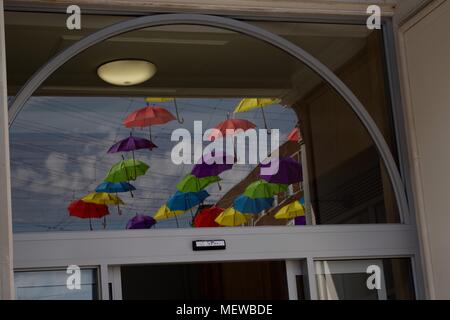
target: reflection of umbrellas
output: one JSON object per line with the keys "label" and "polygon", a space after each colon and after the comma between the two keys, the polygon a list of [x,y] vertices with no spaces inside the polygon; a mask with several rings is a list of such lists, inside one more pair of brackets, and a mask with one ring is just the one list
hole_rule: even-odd
{"label": "reflection of umbrellas", "polygon": [[109,193],[101,192],[95,192],[87,195],[81,199],[82,201],[90,203],[108,205],[115,205],[124,204],[122,200],[117,196]]}
{"label": "reflection of umbrellas", "polygon": [[149,229],[158,222],[153,218],[153,217],[145,215],[136,215],[135,217],[131,218],[128,222],[126,226],[126,229]]}
{"label": "reflection of umbrellas", "polygon": [[120,207],[119,205],[124,203],[117,195],[109,194],[111,193],[99,192],[95,192],[87,195],[81,199],[82,201],[96,204],[109,205],[117,205],[118,213],[120,216],[121,214]]}
{"label": "reflection of umbrellas", "polygon": [[181,210],[185,211],[190,209],[197,205],[201,204],[209,195],[209,194],[206,190],[202,190],[198,192],[184,192],[176,191],[168,200],[166,204],[170,210],[175,211]]}
{"label": "reflection of umbrellas", "polygon": [[265,129],[268,129],[264,109],[262,109],[266,106],[274,104],[278,104],[280,101],[279,99],[267,98],[248,98],[241,100],[234,111],[234,113],[246,112],[247,111],[258,108],[261,108],[261,110],[265,127]]}
{"label": "reflection of umbrellas", "polygon": [[232,227],[230,226],[239,226],[247,222],[247,218],[245,215],[238,211],[233,208],[228,208],[219,215],[215,220],[219,225]]}
{"label": "reflection of umbrellas", "polygon": [[153,216],[155,220],[160,220],[167,219],[171,217],[173,217],[184,214],[185,210],[171,211],[166,205],[162,205],[157,211],[154,216]]}
{"label": "reflection of umbrellas", "polygon": [[259,180],[254,182],[247,187],[244,193],[244,195],[248,197],[253,199],[258,198],[270,198],[279,193],[287,191],[287,185],[269,183],[263,180]]}
{"label": "reflection of umbrellas", "polygon": [[221,181],[220,177],[216,176],[210,176],[202,178],[198,178],[194,175],[188,174],[176,185],[177,189],[182,192],[197,192],[205,188],[212,183]]}
{"label": "reflection of umbrellas", "polygon": [[[214,128],[219,130],[222,136],[224,136],[227,134],[227,130],[236,130],[234,131],[240,130],[245,131],[256,127],[256,125],[249,121],[244,119],[228,119],[215,126],[217,127]],[[214,133],[213,133],[208,136],[209,140],[214,140],[219,137]]]}
{"label": "reflection of umbrellas", "polygon": [[134,180],[139,176],[145,175],[146,171],[150,168],[147,164],[143,162],[138,160],[129,159],[127,160],[123,160],[115,164],[110,170],[105,180],[107,182],[120,182]]}
{"label": "reflection of umbrellas", "polygon": [[123,123],[127,128],[140,127],[149,127],[150,141],[151,139],[151,125],[157,125],[164,124],[171,121],[175,120],[175,118],[170,112],[165,109],[161,107],[153,106],[148,106],[133,112],[129,114]]}
{"label": "reflection of umbrellas", "polygon": [[259,198],[253,199],[248,197],[244,195],[242,195],[235,199],[233,207],[240,212],[246,214],[257,214],[267,209],[272,207],[274,199],[272,198]]}
{"label": "reflection of umbrellas", "polygon": [[152,141],[143,138],[137,137],[130,135],[129,137],[118,142],[111,146],[107,153],[128,152],[143,149],[148,149],[152,150],[152,149],[157,147]]}
{"label": "reflection of umbrellas", "polygon": [[[269,175],[260,175],[261,178],[267,181],[272,183],[285,184],[290,185],[288,184],[298,183],[302,181],[302,170],[301,166],[297,161],[290,157],[285,157],[283,158],[274,158],[268,163],[259,165],[262,168],[267,168],[271,167],[273,160],[273,168],[276,169],[278,164],[278,171],[273,174]],[[265,170],[270,170],[269,168]]]}
{"label": "reflection of umbrellas", "polygon": [[274,217],[277,219],[293,219],[300,216],[304,216],[305,214],[304,208],[302,204],[301,205],[299,201],[295,201],[287,205],[282,208],[276,213]]}
{"label": "reflection of umbrellas", "polygon": [[197,213],[193,221],[193,227],[220,227],[220,225],[215,222],[215,220],[224,210],[224,209],[217,207],[213,207],[209,208],[206,208]]}
{"label": "reflection of umbrellas", "polygon": [[[100,218],[104,217],[110,213],[107,206],[102,204],[98,204],[85,202],[81,200],[77,200],[68,205],[68,209],[70,216],[78,217],[83,219]],[[90,219],[90,228],[92,231],[92,225]]]}
{"label": "reflection of umbrellas", "polygon": [[104,182],[100,184],[99,184],[95,190],[97,192],[116,193],[120,193],[132,191],[137,190],[134,186],[127,182],[118,182],[114,183],[110,182]]}
{"label": "reflection of umbrellas", "polygon": [[184,120],[179,114],[177,102],[177,99],[173,97],[148,97],[144,100],[148,103],[160,103],[164,102],[173,101],[174,103],[175,108],[176,112],[177,120],[179,123],[183,123],[184,121]]}
{"label": "reflection of umbrellas", "polygon": [[223,172],[232,169],[235,159],[234,157],[226,154],[222,152],[218,152],[213,154],[208,153],[203,155],[202,157],[193,168],[191,174],[199,178],[207,177],[212,176],[217,176]]}
{"label": "reflection of umbrellas", "polygon": [[300,129],[296,127],[290,132],[287,138],[288,142],[289,141],[299,142],[301,140],[301,136]]}

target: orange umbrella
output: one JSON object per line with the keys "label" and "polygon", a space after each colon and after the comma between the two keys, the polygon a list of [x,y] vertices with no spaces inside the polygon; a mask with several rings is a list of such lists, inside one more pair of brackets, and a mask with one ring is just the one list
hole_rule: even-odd
{"label": "orange umbrella", "polygon": [[[227,133],[227,130],[241,130],[245,131],[249,129],[256,128],[256,125],[251,122],[247,120],[242,119],[238,119],[232,118],[234,119],[228,119],[222,122],[215,127],[215,129],[218,129],[224,137]],[[209,140],[214,140],[217,138],[217,134],[212,133],[209,137]]]}
{"label": "orange umbrella", "polygon": [[143,127],[149,127],[150,139],[151,141],[151,125],[158,125],[167,123],[176,119],[171,113],[164,108],[156,106],[148,106],[130,113],[127,117],[123,122],[126,128]]}

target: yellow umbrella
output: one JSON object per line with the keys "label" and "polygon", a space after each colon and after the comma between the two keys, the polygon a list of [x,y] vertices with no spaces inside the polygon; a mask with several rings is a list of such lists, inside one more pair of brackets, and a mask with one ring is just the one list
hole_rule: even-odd
{"label": "yellow umbrella", "polygon": [[216,223],[223,226],[239,226],[243,224],[248,220],[246,216],[233,208],[228,208],[219,215],[215,220]]}
{"label": "yellow umbrella", "polygon": [[287,205],[282,208],[276,213],[274,217],[277,219],[293,219],[300,216],[304,216],[305,215],[305,211],[303,206],[298,200]]}
{"label": "yellow umbrella", "polygon": [[266,129],[268,129],[266,121],[265,113],[263,109],[263,107],[268,106],[266,105],[278,104],[280,101],[280,99],[272,98],[246,98],[240,101],[240,102],[237,106],[234,111],[234,113],[237,113],[249,111],[253,109],[260,108],[261,108],[264,124]]}
{"label": "yellow umbrella", "polygon": [[85,202],[98,204],[107,205],[115,205],[124,204],[124,203],[118,196],[108,193],[103,192],[97,193],[98,192],[94,192],[87,195],[81,199],[81,200]]}
{"label": "yellow umbrella", "polygon": [[170,218],[171,217],[175,217],[177,225],[178,228],[178,223],[177,216],[185,213],[186,212],[181,210],[175,211],[171,211],[166,205],[162,205],[157,211],[153,217],[157,221]]}
{"label": "yellow umbrella", "polygon": [[179,123],[183,123],[184,121],[184,119],[183,118],[179,116],[177,101],[175,97],[148,97],[144,100],[148,103],[160,103],[172,101],[174,102],[174,104],[176,112],[177,120]]}

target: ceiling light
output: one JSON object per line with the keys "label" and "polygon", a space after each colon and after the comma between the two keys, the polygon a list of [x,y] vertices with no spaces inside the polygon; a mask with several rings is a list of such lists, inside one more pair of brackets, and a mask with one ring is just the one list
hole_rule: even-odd
{"label": "ceiling light", "polygon": [[152,63],[144,60],[117,60],[115,61],[109,62],[102,65],[97,69],[97,73],[99,77],[107,83],[119,86],[130,86],[139,84],[144,82],[148,80],[153,77],[157,70],[156,66]]}

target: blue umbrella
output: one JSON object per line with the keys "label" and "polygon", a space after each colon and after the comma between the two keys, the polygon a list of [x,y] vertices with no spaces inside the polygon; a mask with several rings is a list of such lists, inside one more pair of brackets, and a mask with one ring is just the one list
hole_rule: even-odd
{"label": "blue umbrella", "polygon": [[185,211],[190,209],[197,205],[201,204],[208,196],[209,198],[209,194],[206,190],[202,190],[198,192],[186,192],[186,193],[178,191],[173,194],[167,201],[166,206],[172,211],[178,211],[180,210]]}
{"label": "blue umbrella", "polygon": [[253,199],[248,197],[243,194],[234,200],[234,209],[242,213],[247,214],[257,214],[267,209],[272,207],[274,199],[272,198],[259,198]]}
{"label": "blue umbrella", "polygon": [[97,186],[95,190],[96,192],[115,193],[129,192],[137,189],[134,186],[127,182],[120,182],[114,183],[108,182],[104,182]]}
{"label": "blue umbrella", "polygon": [[303,196],[302,198],[301,198],[298,200],[300,204],[305,205],[305,201]]}

